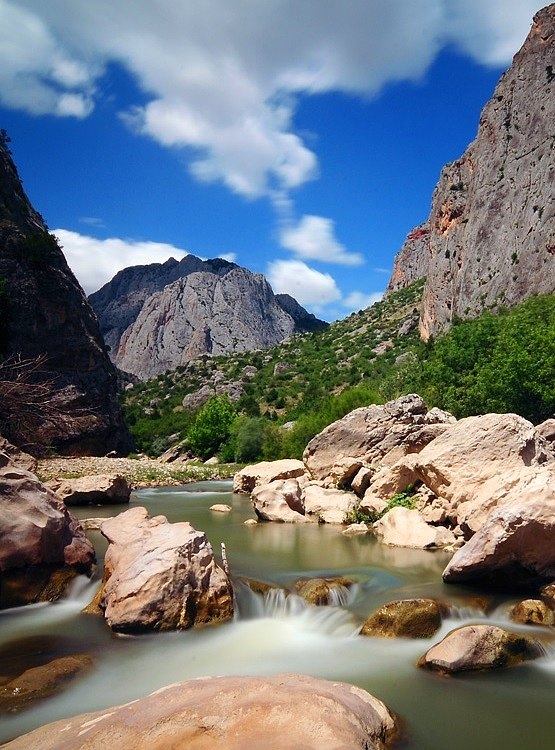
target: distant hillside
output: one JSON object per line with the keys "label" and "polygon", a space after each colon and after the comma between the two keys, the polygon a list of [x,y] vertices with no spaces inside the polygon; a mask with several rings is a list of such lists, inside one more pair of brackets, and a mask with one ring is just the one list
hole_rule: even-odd
{"label": "distant hillside", "polygon": [[172,369],[204,354],[218,355],[270,347],[298,332],[321,330],[328,325],[306,311],[290,295],[275,295],[263,276],[221,259],[204,261],[189,254],[179,262],[171,258],[166,263],[132,267],[119,272],[112,280],[89,298],[100,322],[101,330],[116,365],[123,370],[145,379]]}
{"label": "distant hillside", "polygon": [[531,31],[509,70],[503,75],[491,99],[482,112],[477,137],[460,159],[444,167],[433,197],[431,213],[426,223],[412,231],[396,259],[388,291],[400,289],[420,278],[426,278],[419,328],[424,339],[447,329],[455,318],[474,318],[484,310],[514,306],[531,295],[551,293],[555,290],[555,71],[555,3],[536,14]]}

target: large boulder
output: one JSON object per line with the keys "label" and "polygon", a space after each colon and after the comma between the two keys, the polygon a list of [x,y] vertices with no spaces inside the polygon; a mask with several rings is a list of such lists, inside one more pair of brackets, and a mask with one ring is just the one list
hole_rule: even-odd
{"label": "large boulder", "polygon": [[203,533],[196,530],[187,522],[169,523],[164,516],[149,517],[146,508],[134,507],[105,522],[100,530],[110,543],[105,556],[105,574],[101,605],[108,625],[117,632],[137,632],[181,629],[228,620],[233,616],[233,595],[230,580],[224,571],[216,564],[211,546]]}
{"label": "large boulder", "polygon": [[453,673],[513,666],[523,661],[539,657],[545,652],[540,643],[526,636],[509,632],[493,625],[484,624],[465,626],[452,631],[439,643],[433,646],[418,662],[418,666],[444,673]]}
{"label": "large boulder", "polygon": [[18,467],[34,473],[37,468],[37,460],[32,456],[13,445],[6,439],[0,436],[0,467],[8,466],[9,465]]}
{"label": "large boulder", "polygon": [[346,522],[348,515],[355,507],[357,499],[354,493],[332,488],[324,488],[315,484],[309,484],[303,490],[305,513],[322,523],[341,524]]}
{"label": "large boulder", "polygon": [[276,480],[253,489],[251,496],[252,504],[258,518],[264,521],[291,522],[309,522],[309,518],[305,516],[304,500],[301,488],[296,479],[287,479],[283,480]]}
{"label": "large boulder", "polygon": [[460,526],[468,538],[480,528],[491,510],[531,492],[550,493],[551,478],[542,466],[552,460],[545,440],[540,436],[530,422],[515,414],[488,414],[482,416],[465,418],[449,426],[417,454],[404,457],[391,466],[382,468],[374,477],[364,500],[377,497],[386,500],[396,493],[405,489],[408,484],[423,483],[432,493],[430,497],[440,499],[439,517],[445,516],[445,522],[452,527]]}
{"label": "large boulder", "polygon": [[268,677],[229,677],[205,678],[174,684],[159,690],[144,698],[121,706],[62,720],[42,727],[7,744],[5,750],[57,750],[63,746],[77,750],[103,750],[113,746],[116,737],[118,750],[142,750],[146,748],[189,748],[193,750],[235,750],[245,748],[322,750],[326,748],[370,750],[382,750],[389,745],[396,733],[395,719],[385,705],[362,689],[349,685],[296,674]]}
{"label": "large boulder", "polygon": [[128,503],[131,491],[131,487],[123,476],[111,474],[109,475],[92,475],[72,479],[52,480],[48,482],[48,486],[62,498],[65,504],[69,506],[90,505],[121,504]]}
{"label": "large boulder", "polygon": [[404,547],[427,549],[442,548],[455,543],[456,539],[454,535],[450,530],[440,526],[432,526],[424,521],[419,511],[398,506],[388,511],[383,517],[373,524],[373,529],[379,540],[388,545]]}
{"label": "large boulder", "polygon": [[[303,459],[308,473],[314,479],[325,481],[328,477],[332,477],[336,484],[345,484],[354,478],[363,464],[375,467],[382,463],[391,463],[405,455],[419,451],[433,439],[443,432],[455,418],[439,409],[428,410],[421,397],[413,393],[382,405],[373,405],[356,409],[327,427],[309,442],[304,452]],[[345,473],[339,470],[345,465]]]}
{"label": "large boulder", "polygon": [[304,463],[295,459],[284,459],[275,461],[266,461],[253,465],[246,466],[234,476],[233,487],[233,493],[251,493],[255,487],[267,484],[276,480],[293,478],[303,476],[304,472]]}
{"label": "large boulder", "polygon": [[445,582],[457,582],[478,581],[485,583],[511,587],[522,584],[526,585],[551,582],[555,577],[555,481],[552,482],[548,499],[545,492],[538,491],[536,498],[525,502],[516,502],[498,509],[491,514],[483,526],[453,557],[443,573]]}
{"label": "large boulder", "polygon": [[60,498],[29,472],[21,469],[8,466],[0,469],[0,573],[29,566],[62,565],[74,566],[84,572],[89,572],[95,560],[94,550],[78,521],[71,515]]}

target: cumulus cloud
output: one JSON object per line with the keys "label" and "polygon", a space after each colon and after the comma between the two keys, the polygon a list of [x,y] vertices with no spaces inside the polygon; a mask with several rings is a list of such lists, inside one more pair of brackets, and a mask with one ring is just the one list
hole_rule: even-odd
{"label": "cumulus cloud", "polygon": [[275,293],[286,293],[292,295],[301,305],[308,305],[314,310],[321,310],[327,305],[341,299],[341,293],[334,279],[330,274],[322,273],[311,268],[303,262],[298,260],[276,260],[268,264],[266,275]]}
{"label": "cumulus cloud", "polygon": [[282,195],[316,176],[317,157],[294,129],[294,114],[299,96],[338,90],[370,97],[389,81],[420,78],[444,44],[454,44],[483,64],[506,65],[525,37],[533,13],[543,4],[537,0],[397,0],[304,1],[214,0],[204,3],[140,0],[129,3],[98,0],[60,0],[0,0],[0,98],[5,105],[38,114],[85,117],[93,107],[95,89],[102,91],[102,71],[111,60],[123,65],[135,78],[147,98],[123,115],[134,128],[164,145],[188,149],[190,169],[199,180],[222,182],[235,192],[249,197]]}
{"label": "cumulus cloud", "polygon": [[308,260],[318,260],[323,262],[354,266],[364,264],[364,257],[357,253],[348,252],[344,246],[339,243],[335,237],[334,222],[328,218],[312,215],[304,215],[296,226],[288,227],[282,230],[280,240],[283,247],[292,251],[300,258]]}
{"label": "cumulus cloud", "polygon": [[121,269],[134,265],[141,265],[158,262],[163,263],[171,257],[179,260],[189,253],[170,244],[147,241],[136,241],[113,238],[101,240],[69,230],[57,229],[52,232],[58,237],[68,264],[87,294],[94,292],[111,279]]}
{"label": "cumulus cloud", "polygon": [[356,311],[364,309],[381,300],[384,292],[366,293],[358,291],[353,291],[346,296],[341,302],[342,306],[351,311]]}

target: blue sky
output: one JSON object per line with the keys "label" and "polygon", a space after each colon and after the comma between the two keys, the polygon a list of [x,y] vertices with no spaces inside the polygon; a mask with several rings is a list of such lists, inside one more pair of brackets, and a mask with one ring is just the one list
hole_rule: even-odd
{"label": "blue sky", "polygon": [[0,124],[12,137],[11,147],[28,196],[62,243],[69,263],[88,294],[101,286],[121,268],[191,253],[205,258],[223,256],[267,276],[276,292],[289,292],[310,310],[331,321],[376,300],[387,284],[393,260],[407,233],[426,218],[442,164],[459,157],[476,133],[480,112],[529,30],[532,16],[543,4],[529,0],[321,0],[67,0],[0,0]]}

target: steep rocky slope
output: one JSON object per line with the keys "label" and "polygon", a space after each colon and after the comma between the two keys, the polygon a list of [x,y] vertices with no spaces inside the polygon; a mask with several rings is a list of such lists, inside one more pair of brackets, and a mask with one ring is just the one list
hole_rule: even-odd
{"label": "steep rocky slope", "polygon": [[420,324],[421,335],[425,339],[447,328],[455,317],[466,318],[478,316],[483,310],[515,305],[530,295],[554,292],[555,286],[555,3],[536,14],[531,31],[509,70],[504,74],[481,116],[477,137],[460,159],[444,167],[433,197],[431,213],[426,223],[411,232],[396,260],[389,290],[399,289],[419,278],[426,277]]}
{"label": "steep rocky slope", "polygon": [[83,453],[102,454],[112,449],[127,450],[131,441],[123,422],[117,399],[115,370],[109,359],[93,312],[81,288],[70,270],[54,237],[50,235],[41,217],[32,207],[23,189],[9,150],[3,137],[0,146],[0,359],[18,356],[29,359],[45,355],[46,359],[40,373],[34,376],[40,380],[54,380],[64,417],[57,425],[44,423],[34,435],[22,434],[14,420],[0,427],[19,445],[48,445],[64,453]]}
{"label": "steep rocky slope", "polygon": [[128,268],[118,273],[113,280],[91,296],[90,300],[99,317],[102,332],[111,351],[112,358],[119,368],[144,379],[154,376],[204,354],[217,355],[270,347],[297,332],[320,330],[328,325],[310,314],[288,295],[274,295],[265,278],[222,259],[204,261],[189,254],[179,262],[171,258],[166,263]]}

